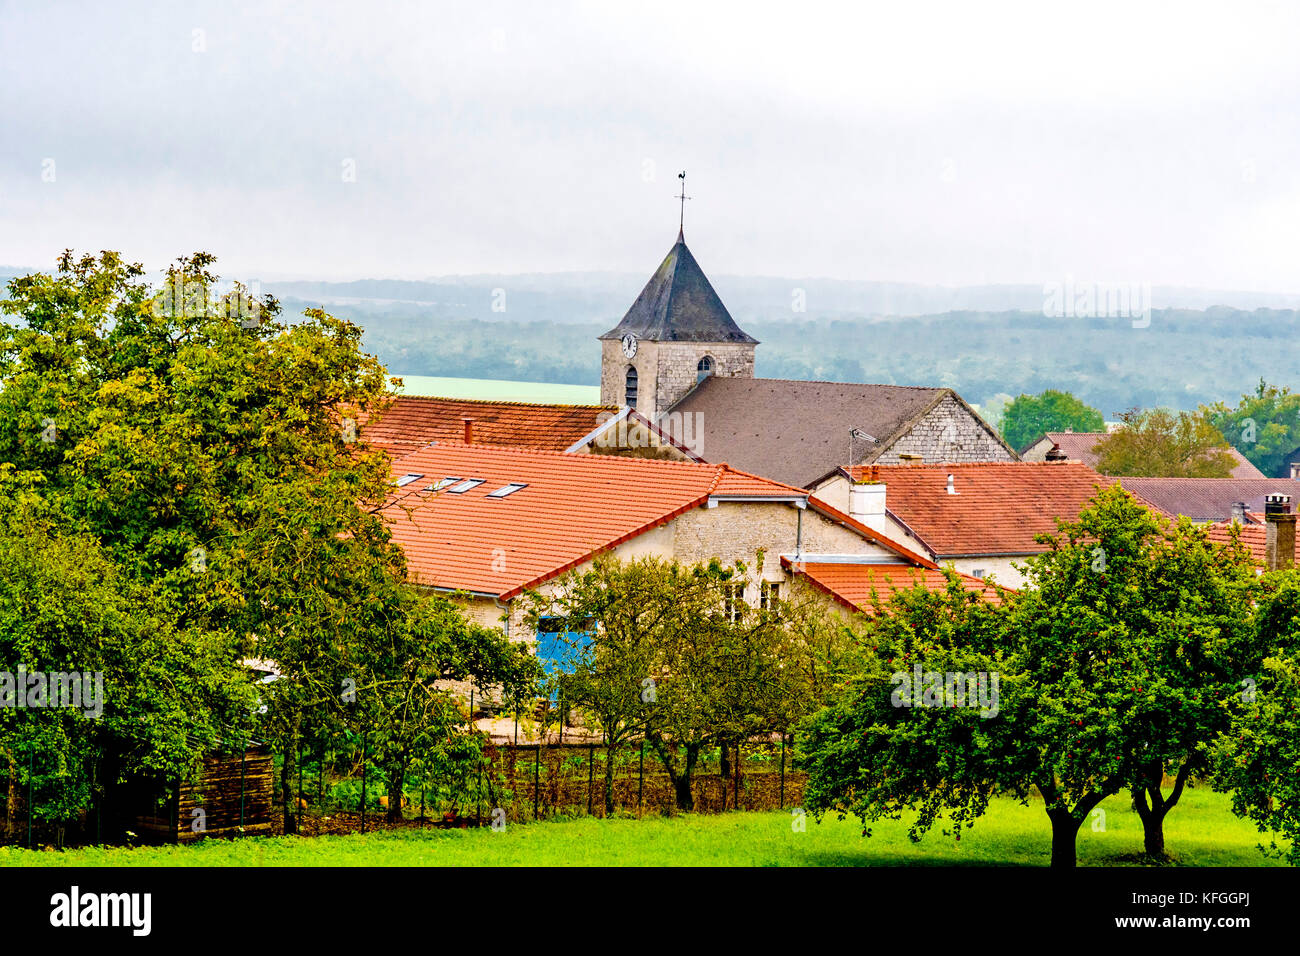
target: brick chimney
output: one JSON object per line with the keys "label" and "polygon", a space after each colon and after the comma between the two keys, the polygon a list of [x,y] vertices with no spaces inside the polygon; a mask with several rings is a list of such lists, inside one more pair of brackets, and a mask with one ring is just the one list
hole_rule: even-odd
{"label": "brick chimney", "polygon": [[1067,456],[1061,449],[1059,443],[1053,443],[1052,447],[1045,453],[1045,461],[1057,461],[1066,460]]}
{"label": "brick chimney", "polygon": [[467,444],[472,444],[473,436],[473,418],[466,417],[462,419],[463,423],[463,441]]}
{"label": "brick chimney", "polygon": [[1237,501],[1232,503],[1231,508],[1231,523],[1236,524],[1245,524],[1246,516],[1246,506],[1245,502]]}
{"label": "brick chimney", "polygon": [[1296,523],[1296,515],[1291,513],[1290,496],[1285,494],[1268,494],[1265,500],[1265,521],[1266,527],[1265,566],[1268,571],[1289,569],[1294,566]]}

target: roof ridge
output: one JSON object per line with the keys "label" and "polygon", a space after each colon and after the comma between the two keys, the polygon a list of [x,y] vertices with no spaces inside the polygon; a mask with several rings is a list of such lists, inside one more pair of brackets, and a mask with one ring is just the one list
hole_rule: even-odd
{"label": "roof ridge", "polygon": [[[913,470],[934,469],[950,469],[1019,466],[1044,466],[1057,468],[1065,466],[1073,466],[1095,471],[1093,467],[1079,460],[1033,461],[1019,460],[1015,461],[942,462],[911,464],[900,463],[878,464],[874,467],[885,469]],[[852,468],[862,468],[866,465],[856,465]]]}
{"label": "roof ridge", "polygon": [[457,450],[465,449],[496,454],[561,460],[577,464],[585,460],[616,463],[615,467],[637,467],[650,468],[670,466],[688,469],[709,469],[717,466],[713,463],[643,458],[618,455],[572,454],[562,451],[528,446],[508,445],[495,445],[477,442],[468,443],[450,439],[435,439],[400,459],[436,447]]}
{"label": "roof ridge", "polygon": [[549,402],[531,402],[520,400],[504,400],[481,398],[463,398],[448,396],[406,395],[399,393],[389,393],[396,399],[423,401],[458,402],[478,404],[509,405],[533,408],[542,407],[573,409],[585,409],[615,410],[621,407],[616,405],[594,404],[580,404]]}
{"label": "roof ridge", "polygon": [[739,376],[711,376],[711,378],[760,382],[788,382],[840,386],[861,387],[882,387],[922,391],[943,391],[949,387],[943,386],[898,385],[889,383],[847,382],[813,379],[800,379],[766,378],[761,377],[743,378]]}
{"label": "roof ridge", "polygon": [[735,475],[757,480],[789,490],[796,492],[801,495],[808,496],[812,494],[808,490],[760,475],[742,470],[729,465],[725,462],[719,462],[720,468]]}

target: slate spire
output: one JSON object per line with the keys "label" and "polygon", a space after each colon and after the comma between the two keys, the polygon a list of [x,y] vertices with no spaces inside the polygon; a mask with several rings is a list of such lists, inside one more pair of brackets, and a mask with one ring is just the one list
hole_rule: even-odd
{"label": "slate spire", "polygon": [[629,332],[648,341],[722,342],[757,344],[757,340],[746,333],[736,324],[685,243],[683,232],[679,231],[677,241],[619,324],[613,329],[601,335],[600,339],[619,339]]}

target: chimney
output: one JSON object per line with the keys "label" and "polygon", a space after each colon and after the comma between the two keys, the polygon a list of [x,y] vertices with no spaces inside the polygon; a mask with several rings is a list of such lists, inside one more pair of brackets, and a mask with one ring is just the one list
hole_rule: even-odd
{"label": "chimney", "polygon": [[473,434],[473,418],[466,417],[462,419],[463,423],[463,441],[467,444],[472,444]]}
{"label": "chimney", "polygon": [[851,485],[849,493],[849,515],[873,530],[882,533],[886,533],[886,485],[874,479],[874,473],[868,473],[872,480],[862,480]]}
{"label": "chimney", "polygon": [[1058,443],[1053,443],[1052,448],[1045,453],[1045,461],[1057,461],[1066,460],[1067,456],[1061,449]]}
{"label": "chimney", "polygon": [[1291,569],[1294,565],[1296,525],[1296,515],[1291,513],[1290,496],[1285,494],[1268,494],[1265,500],[1266,541],[1265,548],[1265,568],[1270,571]]}
{"label": "chimney", "polygon": [[909,466],[918,466],[923,464],[923,456],[912,453],[903,453],[899,455],[900,463]]}
{"label": "chimney", "polygon": [[1245,524],[1246,518],[1246,506],[1245,502],[1237,501],[1232,503],[1231,508],[1231,524]]}
{"label": "chimney", "polygon": [[955,480],[954,475],[950,473],[947,477],[947,481],[946,490],[948,495],[958,495],[959,493],[955,488]]}

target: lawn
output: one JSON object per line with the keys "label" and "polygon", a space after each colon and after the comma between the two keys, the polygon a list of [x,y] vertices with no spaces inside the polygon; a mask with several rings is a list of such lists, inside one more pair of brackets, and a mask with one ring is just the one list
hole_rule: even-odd
{"label": "lawn", "polygon": [[[1050,860],[1050,832],[1040,803],[1024,807],[1010,800],[996,800],[984,818],[958,841],[935,832],[916,845],[908,840],[904,823],[888,821],[873,825],[871,838],[862,838],[860,823],[827,819],[819,825],[808,818],[805,832],[795,832],[791,813],[732,813],[664,818],[598,820],[589,818],[507,826],[504,831],[411,829],[318,838],[276,837],[138,849],[96,848],[60,852],[0,849],[0,865],[151,866],[566,866],[713,865],[746,866],[920,866],[949,865],[1045,866]],[[1230,815],[1226,796],[1199,789],[1188,791],[1166,822],[1166,843],[1177,864],[1195,866],[1236,866],[1279,865],[1256,849],[1259,838],[1250,825]],[[1078,839],[1080,866],[1133,865],[1142,847],[1142,827],[1123,796],[1105,801],[1105,832],[1094,831],[1086,822]]]}
{"label": "lawn", "polygon": [[401,392],[406,395],[539,403],[586,404],[600,404],[600,390],[598,386],[525,382],[411,375],[392,372],[403,379],[404,386]]}

